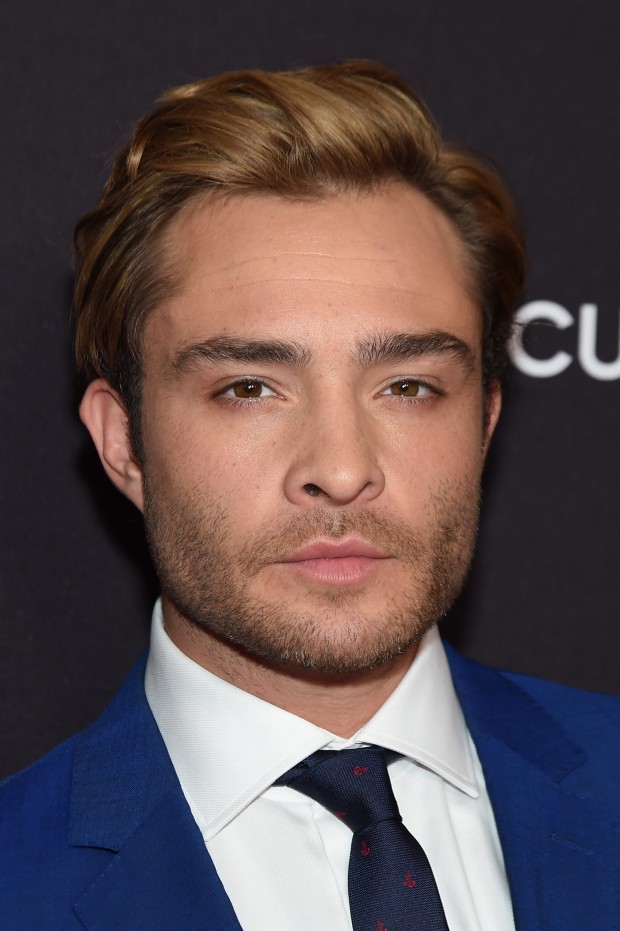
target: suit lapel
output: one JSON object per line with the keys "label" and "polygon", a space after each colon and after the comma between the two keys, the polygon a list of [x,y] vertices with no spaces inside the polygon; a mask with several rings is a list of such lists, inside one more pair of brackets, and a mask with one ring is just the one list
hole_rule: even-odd
{"label": "suit lapel", "polygon": [[180,791],[165,798],[128,839],[103,873],[96,878],[75,904],[74,909],[87,931],[151,931],[155,928],[181,928],[188,931],[203,931],[207,928],[241,931],[230,902],[224,891],[187,804]]}
{"label": "suit lapel", "polygon": [[583,774],[587,769],[587,756],[542,706],[505,675],[469,662],[447,649],[454,681],[481,762],[494,812],[509,881],[517,931],[580,931],[593,926],[608,928],[618,927],[619,889],[617,863],[620,831],[608,813],[582,791]]}
{"label": "suit lapel", "polygon": [[136,666],[121,692],[96,724],[77,740],[74,762],[68,837],[70,846],[104,848],[112,853],[105,871],[95,877],[73,907],[87,931],[129,930],[140,931],[160,927],[177,927],[189,930],[211,927],[228,931],[242,931],[205,847],[204,842],[188,806],[143,691],[144,661]]}

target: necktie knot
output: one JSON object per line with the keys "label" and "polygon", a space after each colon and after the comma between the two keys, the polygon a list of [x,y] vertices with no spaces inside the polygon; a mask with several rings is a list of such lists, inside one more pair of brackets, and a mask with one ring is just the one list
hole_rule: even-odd
{"label": "necktie knot", "polygon": [[314,799],[342,820],[354,833],[381,822],[401,819],[388,774],[384,750],[378,746],[338,751],[317,751],[278,780],[278,784],[285,784]]}

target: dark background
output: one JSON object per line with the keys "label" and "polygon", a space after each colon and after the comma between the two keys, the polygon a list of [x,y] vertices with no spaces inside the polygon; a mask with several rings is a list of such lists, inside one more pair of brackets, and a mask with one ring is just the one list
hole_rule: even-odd
{"label": "dark background", "polygon": [[[277,68],[354,57],[373,57],[399,69],[427,100],[448,137],[485,151],[500,165],[517,195],[530,239],[531,279],[525,300],[557,301],[576,319],[581,303],[599,306],[598,357],[612,364],[618,357],[619,89],[620,6],[603,0],[566,4],[383,0],[226,2],[109,0],[105,3],[4,1],[0,11],[2,241],[0,371],[0,523],[3,553],[0,565],[0,772],[16,770],[92,719],[109,698],[146,642],[155,586],[145,554],[139,516],[107,484],[76,415],[78,388],[70,360],[70,239],[74,220],[94,204],[119,141],[164,87],[234,67]],[[593,378],[576,358],[564,372],[551,378],[528,377],[513,367],[509,373],[504,417],[488,466],[480,547],[468,588],[444,627],[449,637],[465,653],[484,661],[587,688],[619,693],[620,493],[618,487],[620,378]],[[528,351],[543,358],[563,349],[576,357],[578,323],[565,330],[547,328],[538,340],[527,338]]]}

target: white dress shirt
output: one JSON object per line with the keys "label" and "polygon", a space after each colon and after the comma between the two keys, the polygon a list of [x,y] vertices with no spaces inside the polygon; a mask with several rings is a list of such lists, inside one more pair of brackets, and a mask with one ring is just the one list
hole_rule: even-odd
{"label": "white dress shirt", "polygon": [[362,744],[376,744],[401,754],[388,768],[404,824],[422,845],[431,863],[451,931],[515,931],[502,853],[479,761],[458,703],[440,638],[434,629],[424,638],[411,669],[379,711],[351,739],[343,739],[231,685],[193,662],[172,643],[164,629],[159,602],[153,616],[151,647],[146,673],[146,694],[185,795],[219,875],[244,931],[352,931],[346,885],[352,833],[342,822],[316,802],[288,787],[273,787],[272,782],[300,760],[320,749],[343,749]]}

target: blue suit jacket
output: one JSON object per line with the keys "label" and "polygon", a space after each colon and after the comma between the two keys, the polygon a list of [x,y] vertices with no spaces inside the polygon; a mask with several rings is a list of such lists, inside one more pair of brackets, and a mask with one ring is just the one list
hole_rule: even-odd
{"label": "blue suit jacket", "polygon": [[[150,931],[154,929],[239,931],[240,927],[186,803],[143,691],[144,661],[140,661],[119,694],[97,722],[0,787],[0,927],[5,931],[52,931],[85,928],[89,931]],[[620,924],[620,700],[488,669],[448,651],[457,692],[481,760],[503,848],[518,931],[618,931]]]}

